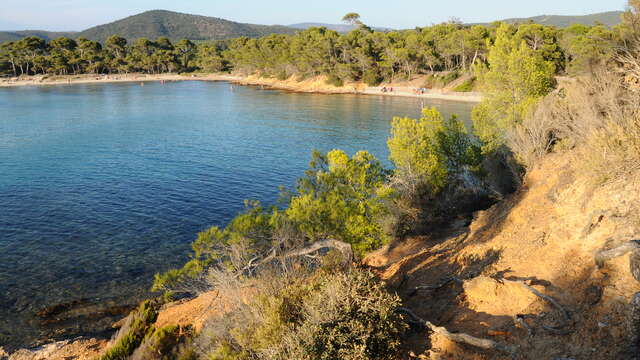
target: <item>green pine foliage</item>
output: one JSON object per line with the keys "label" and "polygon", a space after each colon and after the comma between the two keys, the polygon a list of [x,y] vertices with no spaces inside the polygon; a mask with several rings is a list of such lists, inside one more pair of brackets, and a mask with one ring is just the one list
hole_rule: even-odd
{"label": "green pine foliage", "polygon": [[356,253],[361,254],[380,247],[389,240],[378,221],[386,212],[384,199],[391,195],[390,189],[384,185],[390,173],[372,155],[362,150],[350,158],[344,151],[334,150],[325,155],[315,151],[310,162],[310,168],[298,183],[297,192],[291,199],[285,214],[289,220],[293,222],[298,230],[312,241],[331,238],[337,239],[351,244]]}
{"label": "green pine foliage", "polygon": [[504,24],[498,28],[495,43],[490,49],[488,56],[488,67],[478,66],[476,70],[485,96],[482,102],[473,109],[472,116],[475,133],[483,143],[483,152],[488,153],[496,151],[504,146],[507,131],[520,124],[529,113],[534,105],[554,88],[556,68],[553,59],[544,56],[546,48],[542,47],[538,50],[532,49],[522,37],[512,26]]}
{"label": "green pine foliage", "polygon": [[423,109],[423,113],[420,119],[403,118],[397,117],[392,120],[391,136],[388,141],[388,145],[390,152],[390,158],[396,166],[397,172],[415,175],[428,185],[432,193],[436,193],[445,187],[450,177],[461,170],[465,166],[478,166],[481,160],[478,147],[468,133],[464,124],[454,116],[446,120],[436,108]]}

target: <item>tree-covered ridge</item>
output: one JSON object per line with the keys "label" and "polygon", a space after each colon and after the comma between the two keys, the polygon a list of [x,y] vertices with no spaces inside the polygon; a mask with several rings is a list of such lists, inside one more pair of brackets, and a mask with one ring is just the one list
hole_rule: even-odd
{"label": "tree-covered ridge", "polygon": [[601,24],[609,27],[613,27],[621,23],[621,19],[622,11],[611,11],[599,13],[577,16],[543,15],[525,18],[511,18],[502,20],[503,22],[512,23],[526,23],[530,22],[549,26],[566,27],[576,24],[591,26]]}
{"label": "tree-covered ridge", "polygon": [[48,41],[61,36],[66,36],[76,39],[82,38],[102,42],[112,35],[119,35],[131,41],[141,38],[151,38],[166,37],[174,41],[188,39],[193,41],[220,40],[243,36],[254,37],[264,36],[273,33],[293,34],[297,29],[284,26],[273,25],[273,26],[240,23],[219,18],[181,13],[163,10],[151,10],[106,24],[95,26],[85,30],[77,32],[19,31],[0,32],[0,42],[9,41],[16,41],[29,36],[38,36]]}
{"label": "tree-covered ridge", "polygon": [[141,38],[149,38],[166,37],[174,41],[182,39],[188,39],[193,41],[206,40],[223,40],[242,36],[253,37],[265,36],[272,33],[293,34],[296,30],[285,26],[270,26],[239,23],[223,19],[211,17],[179,13],[163,10],[152,10],[107,24],[94,27],[81,32],[77,36],[97,41],[105,41],[109,36],[117,34],[129,40],[135,40]]}
{"label": "tree-covered ridge", "polygon": [[[112,36],[100,43],[83,38],[73,39],[62,37],[47,42],[34,36],[3,44],[0,50],[0,72],[13,75],[32,74],[123,73],[138,72],[156,73],[182,71],[202,71],[209,72],[234,71],[284,79],[293,76],[300,78],[323,75],[333,84],[340,85],[347,81],[361,81],[371,84],[387,81],[410,79],[418,75],[439,72],[473,72],[474,68],[488,63],[489,50],[496,41],[500,23],[470,26],[452,22],[404,31],[384,32],[375,31],[360,22],[359,18],[344,19],[357,26],[356,30],[343,34],[324,28],[313,28],[292,34],[273,34],[259,38],[244,37],[196,44],[188,40],[174,42],[166,37],[160,37],[153,41],[143,37],[131,43],[121,36]],[[556,74],[578,74],[589,70],[596,64],[610,59],[616,47],[622,43],[624,29],[623,25],[610,29],[601,25],[596,26],[576,25],[563,29],[535,24],[505,25],[504,29],[518,46],[522,43],[536,55],[553,64]]]}

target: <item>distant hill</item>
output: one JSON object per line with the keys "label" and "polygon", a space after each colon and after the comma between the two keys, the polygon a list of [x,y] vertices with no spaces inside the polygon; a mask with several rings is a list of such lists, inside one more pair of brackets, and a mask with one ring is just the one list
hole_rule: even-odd
{"label": "distant hill", "polygon": [[[344,24],[337,24],[317,23],[310,22],[306,23],[300,23],[288,25],[288,27],[296,29],[304,30],[313,27],[324,27],[331,30],[343,33],[348,32],[354,30],[356,26]],[[380,27],[374,27],[372,28],[378,31],[391,31],[392,29]]]}
{"label": "distant hill", "polygon": [[63,36],[69,36],[75,38],[83,37],[92,40],[103,42],[110,36],[116,34],[132,40],[144,37],[151,39],[165,36],[174,41],[182,39],[199,40],[223,40],[242,36],[253,37],[258,37],[274,33],[279,34],[293,34],[298,30],[284,26],[270,26],[239,23],[223,19],[203,16],[186,14],[162,10],[152,10],[107,24],[98,26],[76,33],[61,33],[41,31],[30,31],[0,32],[0,42],[17,40],[27,36],[37,36],[47,39]]}
{"label": "distant hill", "polygon": [[300,23],[288,25],[289,27],[297,29],[304,30],[313,27],[324,27],[331,30],[339,32],[348,32],[356,28],[352,25],[342,24],[333,24],[319,23],[309,22],[307,23]]}
{"label": "distant hill", "polygon": [[152,10],[111,23],[94,27],[81,32],[77,35],[93,40],[102,41],[114,34],[118,34],[128,39],[135,39],[143,37],[154,39],[164,35],[172,40],[188,39],[193,40],[221,40],[243,36],[252,37],[259,37],[273,33],[280,34],[294,34],[295,29],[283,26],[270,26],[239,23],[218,18],[186,14],[161,10]]}
{"label": "distant hill", "polygon": [[0,43],[7,41],[15,41],[24,38],[24,37],[35,36],[39,37],[48,41],[55,38],[62,36],[75,37],[77,33],[73,32],[52,32],[40,30],[25,30],[23,31],[0,31]]}
{"label": "distant hill", "polygon": [[611,27],[619,24],[621,20],[622,11],[613,11],[609,12],[605,12],[581,16],[568,16],[548,15],[544,15],[527,18],[514,18],[502,20],[502,21],[510,23],[525,23],[530,22],[559,27],[567,27],[573,24],[594,25],[598,23]]}

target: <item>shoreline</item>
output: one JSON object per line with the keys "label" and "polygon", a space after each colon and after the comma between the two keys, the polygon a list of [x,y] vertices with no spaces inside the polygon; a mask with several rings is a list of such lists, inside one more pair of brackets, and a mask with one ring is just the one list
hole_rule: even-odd
{"label": "shoreline", "polygon": [[[439,100],[477,103],[482,100],[481,94],[473,92],[467,93],[452,92],[439,89],[427,90],[426,94],[415,94],[415,87],[406,86],[406,84],[389,84],[372,87],[359,83],[347,83],[341,87],[326,84],[323,77],[297,81],[292,79],[280,80],[255,76],[241,76],[230,74],[194,74],[190,75],[168,74],[120,74],[112,75],[96,74],[94,75],[75,75],[53,76],[40,75],[18,78],[0,79],[0,88],[6,88],[36,86],[45,86],[110,83],[169,81],[224,81],[241,85],[261,86],[271,89],[281,90],[304,93],[329,94],[347,94],[379,96],[408,97],[431,100]],[[382,92],[382,87],[393,88],[394,92]]]}

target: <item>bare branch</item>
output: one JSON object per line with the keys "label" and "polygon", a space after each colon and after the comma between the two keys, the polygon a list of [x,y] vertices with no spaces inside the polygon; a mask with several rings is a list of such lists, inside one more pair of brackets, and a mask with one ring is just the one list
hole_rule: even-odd
{"label": "bare branch", "polygon": [[555,307],[560,310],[561,313],[565,319],[563,326],[570,321],[570,315],[557,301],[550,297],[541,293],[537,290],[527,284],[523,281],[503,280],[508,281],[520,284],[526,289],[533,293],[533,294],[546,301]]}
{"label": "bare branch", "polygon": [[640,240],[633,240],[624,243],[621,245],[613,249],[599,251],[595,256],[595,261],[598,267],[603,267],[605,262],[608,260],[622,256],[629,252],[634,251],[640,249]]}
{"label": "bare branch", "polygon": [[486,350],[497,350],[506,353],[513,354],[517,351],[515,346],[501,344],[492,340],[479,338],[463,333],[452,333],[444,327],[439,327],[431,323],[420,318],[408,308],[398,308],[396,311],[407,315],[411,318],[410,323],[419,324],[444,337],[454,342],[468,344]]}

